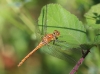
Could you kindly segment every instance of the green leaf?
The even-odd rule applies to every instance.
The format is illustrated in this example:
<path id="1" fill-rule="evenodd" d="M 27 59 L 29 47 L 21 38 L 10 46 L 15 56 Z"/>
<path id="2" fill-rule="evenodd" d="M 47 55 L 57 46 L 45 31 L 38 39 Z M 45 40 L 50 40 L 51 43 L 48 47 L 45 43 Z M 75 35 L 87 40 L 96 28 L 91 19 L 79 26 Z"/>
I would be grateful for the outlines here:
<path id="1" fill-rule="evenodd" d="M 100 44 L 100 34 L 96 36 L 95 39 L 95 44 Z"/>
<path id="2" fill-rule="evenodd" d="M 78 20 L 77 17 L 72 14 L 66 10 L 61 6 L 57 4 L 48 4 L 46 9 L 46 6 L 45 6 L 42 8 L 41 13 L 38 19 L 38 23 L 40 27 L 40 30 L 42 25 L 45 26 L 47 26 L 47 32 L 46 29 L 44 29 L 46 28 L 42 29 L 48 33 L 53 33 L 54 30 L 58 30 L 60 33 L 60 37 L 58 39 L 62 41 L 65 41 L 69 44 L 76 44 L 74 45 L 86 44 L 87 42 L 86 30 L 84 26 L 81 21 Z M 46 14 L 46 10 L 47 8 L 47 12 Z M 47 15 L 47 19 L 46 17 Z"/>
<path id="3" fill-rule="evenodd" d="M 99 11 L 100 7 L 100 4 L 98 4 L 91 7 L 91 8 L 85 15 L 87 23 L 91 28 L 92 26 L 92 30 L 93 28 L 95 32 L 96 37 L 95 35 L 94 42 L 96 44 L 100 44 L 100 9 Z"/>
<path id="4" fill-rule="evenodd" d="M 99 4 L 92 6 L 90 10 L 85 14 L 86 20 L 88 25 L 95 29 L 99 29 L 100 27 L 100 4 Z"/>
<path id="5" fill-rule="evenodd" d="M 98 30 L 97 34 L 96 34 L 94 43 L 96 44 L 100 44 L 100 30 Z"/>

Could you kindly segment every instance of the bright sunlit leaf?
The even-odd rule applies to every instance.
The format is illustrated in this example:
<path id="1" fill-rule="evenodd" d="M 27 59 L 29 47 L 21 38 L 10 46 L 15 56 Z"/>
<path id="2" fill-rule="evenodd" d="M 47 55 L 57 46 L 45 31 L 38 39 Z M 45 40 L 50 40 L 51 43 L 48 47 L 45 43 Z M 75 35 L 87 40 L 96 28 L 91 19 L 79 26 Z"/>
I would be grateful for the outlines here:
<path id="1" fill-rule="evenodd" d="M 42 8 L 40 16 L 38 20 L 39 20 L 38 23 L 40 25 L 46 25 L 47 27 L 47 31 L 46 31 L 45 27 L 43 30 L 47 32 L 46 33 L 51 33 L 55 30 L 61 31 L 60 32 L 60 37 L 58 39 L 62 41 L 65 41 L 69 44 L 77 44 L 75 45 L 85 44 L 87 43 L 86 30 L 84 26 L 81 21 L 78 20 L 77 17 L 72 14 L 59 5 L 57 4 L 50 4 L 48 5 L 47 6 L 47 14 L 46 11 L 46 6 L 45 6 Z M 47 18 L 44 17 L 48 16 L 47 17 Z"/>

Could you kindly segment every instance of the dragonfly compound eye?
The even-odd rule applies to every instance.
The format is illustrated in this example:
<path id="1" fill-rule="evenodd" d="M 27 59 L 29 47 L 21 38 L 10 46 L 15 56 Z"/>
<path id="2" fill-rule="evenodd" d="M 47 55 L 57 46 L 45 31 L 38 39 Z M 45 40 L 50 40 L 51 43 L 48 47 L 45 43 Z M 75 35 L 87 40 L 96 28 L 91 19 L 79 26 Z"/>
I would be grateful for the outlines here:
<path id="1" fill-rule="evenodd" d="M 55 29 L 53 34 L 55 34 L 57 36 L 61 35 L 60 34 L 60 32 L 56 30 Z"/>

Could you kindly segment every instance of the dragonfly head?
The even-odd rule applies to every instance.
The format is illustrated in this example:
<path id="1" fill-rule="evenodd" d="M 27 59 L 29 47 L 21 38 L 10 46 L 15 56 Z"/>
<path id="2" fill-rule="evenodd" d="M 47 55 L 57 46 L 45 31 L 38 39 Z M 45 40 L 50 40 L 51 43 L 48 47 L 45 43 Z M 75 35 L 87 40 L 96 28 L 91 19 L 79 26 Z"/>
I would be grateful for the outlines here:
<path id="1" fill-rule="evenodd" d="M 58 37 L 60 34 L 60 32 L 56 30 L 55 29 L 53 33 L 55 37 Z"/>

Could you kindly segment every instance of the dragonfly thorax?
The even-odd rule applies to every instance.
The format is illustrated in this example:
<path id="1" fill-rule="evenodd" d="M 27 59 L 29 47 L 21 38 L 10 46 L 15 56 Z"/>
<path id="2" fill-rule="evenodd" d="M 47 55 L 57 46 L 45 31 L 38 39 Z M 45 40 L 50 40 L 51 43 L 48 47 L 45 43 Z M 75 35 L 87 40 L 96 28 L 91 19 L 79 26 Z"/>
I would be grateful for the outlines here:
<path id="1" fill-rule="evenodd" d="M 57 39 L 60 34 L 60 32 L 56 30 L 53 30 L 55 31 L 51 34 L 47 34 L 43 39 L 42 42 L 45 44 L 47 44 L 52 41 Z"/>

